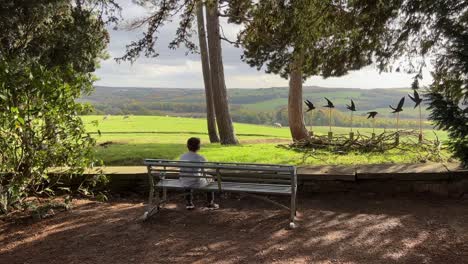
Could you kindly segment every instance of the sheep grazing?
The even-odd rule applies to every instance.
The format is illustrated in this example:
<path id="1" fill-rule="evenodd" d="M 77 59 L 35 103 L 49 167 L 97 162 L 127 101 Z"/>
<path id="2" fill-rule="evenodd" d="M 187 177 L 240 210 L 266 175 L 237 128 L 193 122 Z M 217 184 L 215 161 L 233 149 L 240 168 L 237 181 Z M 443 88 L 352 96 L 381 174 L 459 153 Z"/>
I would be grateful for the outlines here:
<path id="1" fill-rule="evenodd" d="M 103 120 L 108 120 L 110 117 L 110 115 L 107 115 L 103 117 Z"/>
<path id="2" fill-rule="evenodd" d="M 122 118 L 124 119 L 128 119 L 129 117 L 129 115 L 126 115 Z"/>
<path id="3" fill-rule="evenodd" d="M 282 128 L 282 125 L 279 123 L 274 123 L 274 126 L 278 128 Z"/>

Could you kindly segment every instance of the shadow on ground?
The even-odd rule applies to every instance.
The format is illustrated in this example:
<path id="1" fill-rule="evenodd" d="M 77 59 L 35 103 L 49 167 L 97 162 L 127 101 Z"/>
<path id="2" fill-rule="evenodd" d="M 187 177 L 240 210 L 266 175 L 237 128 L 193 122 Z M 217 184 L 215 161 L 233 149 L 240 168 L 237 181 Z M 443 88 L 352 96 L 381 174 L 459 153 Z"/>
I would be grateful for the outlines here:
<path id="1" fill-rule="evenodd" d="M 60 213 L 52 218 L 33 223 L 14 224 L 0 222 L 0 263 L 203 263 L 399 263 L 468 263 L 468 200 L 438 200 L 430 198 L 383 198 L 336 195 L 300 199 L 299 228 L 288 231 L 288 213 L 253 199 L 225 199 L 221 200 L 222 210 L 210 211 L 201 208 L 194 211 L 185 211 L 180 203 L 170 204 L 154 218 L 144 223 L 135 221 L 145 209 L 140 201 L 121 201 L 109 203 L 98 203 L 79 199 L 72 211 Z"/>

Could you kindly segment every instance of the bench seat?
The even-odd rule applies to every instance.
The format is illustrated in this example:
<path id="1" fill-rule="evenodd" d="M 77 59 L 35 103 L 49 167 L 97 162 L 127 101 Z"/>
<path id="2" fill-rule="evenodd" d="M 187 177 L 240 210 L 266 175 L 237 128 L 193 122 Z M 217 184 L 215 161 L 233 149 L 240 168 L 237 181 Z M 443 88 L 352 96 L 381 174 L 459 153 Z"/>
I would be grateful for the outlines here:
<path id="1" fill-rule="evenodd" d="M 229 182 L 228 182 L 225 181 L 221 183 L 221 187 L 222 191 L 237 192 L 257 193 L 262 194 L 272 194 L 287 195 L 291 195 L 292 191 L 291 185 L 270 184 L 256 183 Z M 219 191 L 218 183 L 214 182 L 201 186 L 189 186 L 189 187 L 182 185 L 178 179 L 165 179 L 159 181 L 155 186 L 160 188 L 175 189 L 190 189 L 206 191 Z"/>

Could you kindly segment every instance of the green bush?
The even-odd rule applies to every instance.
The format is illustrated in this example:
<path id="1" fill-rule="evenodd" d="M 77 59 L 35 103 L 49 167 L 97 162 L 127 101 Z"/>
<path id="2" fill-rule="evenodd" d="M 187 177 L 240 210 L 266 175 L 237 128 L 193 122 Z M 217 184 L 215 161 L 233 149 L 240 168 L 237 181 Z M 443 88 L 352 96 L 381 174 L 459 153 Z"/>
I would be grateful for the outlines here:
<path id="1" fill-rule="evenodd" d="M 93 148 L 95 141 L 85 130 L 81 119 L 77 114 L 86 111 L 86 106 L 75 102 L 82 92 L 84 87 L 91 87 L 92 83 L 86 75 L 75 72 L 70 68 L 66 70 L 68 82 L 63 80 L 63 69 L 46 69 L 36 62 L 15 60 L 9 61 L 1 60 L 0 65 L 0 138 L 0 170 L 3 174 L 0 179 L 0 210 L 5 213 L 12 206 L 19 204 L 29 193 L 51 193 L 52 191 L 48 186 L 51 182 L 46 172 L 50 167 L 66 167 L 70 173 L 80 173 L 93 162 Z"/>

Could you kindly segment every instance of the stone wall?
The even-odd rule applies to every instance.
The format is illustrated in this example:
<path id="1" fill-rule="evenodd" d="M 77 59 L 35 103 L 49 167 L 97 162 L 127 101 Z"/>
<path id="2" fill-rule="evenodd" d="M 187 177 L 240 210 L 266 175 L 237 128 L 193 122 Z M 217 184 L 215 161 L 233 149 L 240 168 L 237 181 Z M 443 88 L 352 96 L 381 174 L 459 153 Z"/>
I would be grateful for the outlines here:
<path id="1" fill-rule="evenodd" d="M 431 180 L 417 180 L 379 179 L 367 179 L 363 180 L 357 179 L 353 181 L 345 180 L 313 180 L 310 176 L 306 177 L 298 176 L 298 184 L 299 194 L 327 193 L 342 192 L 349 192 L 373 195 L 381 195 L 404 194 L 409 193 L 428 194 L 446 197 L 460 197 L 468 193 L 468 175 L 465 177 L 459 177 L 450 179 L 440 180 L 435 179 Z M 146 193 L 148 190 L 148 176 L 145 174 L 133 174 L 125 175 L 119 174 L 117 175 L 109 175 L 109 189 L 113 192 L 119 193 L 122 192 L 131 192 Z"/>

